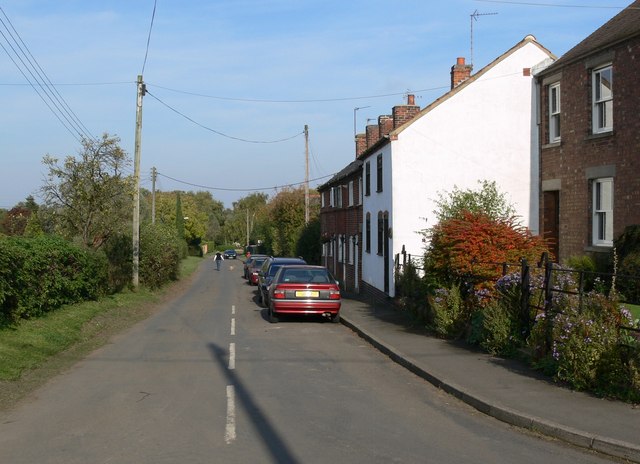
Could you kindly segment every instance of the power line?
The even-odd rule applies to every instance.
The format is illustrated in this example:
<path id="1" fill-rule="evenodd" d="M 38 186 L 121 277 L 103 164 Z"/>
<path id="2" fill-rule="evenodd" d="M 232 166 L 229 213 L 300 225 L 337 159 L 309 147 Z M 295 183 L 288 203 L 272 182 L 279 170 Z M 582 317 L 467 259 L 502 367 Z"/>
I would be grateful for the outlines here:
<path id="1" fill-rule="evenodd" d="M 198 122 L 174 108 L 164 102 L 147 90 L 147 94 L 172 111 L 196 125 L 204 129 L 214 133 L 221 136 L 234 140 L 249 143 L 262 144 L 266 144 L 277 143 L 287 141 L 297 137 L 303 134 L 303 132 L 301 132 L 289 137 L 276 140 L 266 141 L 252 140 L 231 136 L 206 126 Z"/>
<path id="2" fill-rule="evenodd" d="M 249 192 L 269 190 L 278 189 L 297 186 L 302 185 L 307 182 L 305 181 L 277 186 L 274 186 L 262 188 L 229 188 L 215 187 L 196 184 L 180 180 L 161 173 L 157 171 L 156 174 L 179 183 L 191 186 L 205 189 L 210 190 L 228 191 L 235 192 Z M 336 173 L 308 180 L 312 182 L 324 179 L 329 177 L 333 177 Z"/>
<path id="3" fill-rule="evenodd" d="M 583 5 L 561 4 L 551 3 L 529 2 L 512 1 L 504 0 L 476 0 L 474 1 L 489 3 L 508 4 L 530 6 L 554 7 L 569 8 L 576 8 L 599 9 L 623 9 L 627 8 L 632 9 L 638 9 L 638 7 L 613 6 L 595 5 Z"/>
<path id="4" fill-rule="evenodd" d="M 3 9 L 0 6 L 0 10 L 5 19 L 0 18 L 0 22 L 8 34 L 11 40 L 1 30 L 0 33 L 15 56 L 21 62 L 22 68 L 17 62 L 6 47 L 2 47 L 23 76 L 67 130 L 71 132 L 76 139 L 81 138 L 94 139 L 87 128 L 73 111 L 51 82 L 46 73 L 35 58 Z M 25 69 L 55 108 L 55 110 L 46 100 L 26 74 Z M 61 116 L 66 122 L 62 122 Z M 12 40 L 16 47 L 12 44 Z M 69 126 L 74 129 L 72 131 Z"/>
<path id="5" fill-rule="evenodd" d="M 154 0 L 154 5 L 151 20 L 148 36 L 146 47 L 145 55 L 143 63 L 142 70 L 140 74 L 143 75 L 144 73 L 145 68 L 147 60 L 150 42 L 151 34 L 153 27 L 156 10 L 157 2 L 157 0 Z"/>
<path id="6" fill-rule="evenodd" d="M 220 100 L 259 103 L 313 103 L 328 102 L 347 101 L 369 99 L 380 98 L 384 98 L 392 96 L 406 95 L 407 91 L 395 93 L 383 94 L 363 96 L 340 97 L 320 99 L 297 99 L 289 100 L 267 99 L 239 98 L 218 96 L 180 90 L 153 84 L 146 84 L 150 86 L 173 92 L 189 95 Z M 449 89 L 451 86 L 441 86 L 430 88 L 412 91 L 412 93 L 420 93 L 445 89 Z"/>

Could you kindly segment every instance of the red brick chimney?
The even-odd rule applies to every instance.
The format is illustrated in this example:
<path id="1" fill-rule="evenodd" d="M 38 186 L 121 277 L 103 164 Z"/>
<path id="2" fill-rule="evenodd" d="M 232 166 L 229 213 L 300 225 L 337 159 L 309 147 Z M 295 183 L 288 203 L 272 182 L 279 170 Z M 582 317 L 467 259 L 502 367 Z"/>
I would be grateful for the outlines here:
<path id="1" fill-rule="evenodd" d="M 420 111 L 420 107 L 415 104 L 415 96 L 410 93 L 407 97 L 407 105 L 400 105 L 393 107 L 392 111 L 393 125 L 393 129 L 395 129 L 414 118 Z"/>
<path id="2" fill-rule="evenodd" d="M 378 118 L 378 122 L 380 137 L 387 135 L 393 130 L 393 116 L 389 115 L 380 115 Z"/>
<path id="3" fill-rule="evenodd" d="M 371 124 L 366 126 L 366 144 L 368 148 L 374 145 L 378 141 L 380 137 L 380 133 L 379 126 Z"/>
<path id="4" fill-rule="evenodd" d="M 355 139 L 356 147 L 356 158 L 360 156 L 367 149 L 366 136 L 364 133 L 360 133 L 358 134 L 357 134 Z"/>
<path id="5" fill-rule="evenodd" d="M 465 64 L 465 57 L 458 57 L 456 65 L 452 66 L 451 71 L 451 89 L 453 89 L 463 82 L 467 80 L 471 76 L 472 66 Z"/>

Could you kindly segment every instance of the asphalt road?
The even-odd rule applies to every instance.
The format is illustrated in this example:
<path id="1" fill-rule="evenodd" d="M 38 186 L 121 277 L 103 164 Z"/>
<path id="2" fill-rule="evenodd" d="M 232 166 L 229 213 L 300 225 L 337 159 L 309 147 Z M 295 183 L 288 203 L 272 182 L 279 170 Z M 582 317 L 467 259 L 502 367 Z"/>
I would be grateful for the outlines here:
<path id="1" fill-rule="evenodd" d="M 528 434 L 483 415 L 426 383 L 373 349 L 344 326 L 318 320 L 289 320 L 269 325 L 265 311 L 256 304 L 254 290 L 241 278 L 242 261 L 226 260 L 220 272 L 208 258 L 186 293 L 179 295 L 152 317 L 121 335 L 36 392 L 14 410 L 0 415 L 0 464 L 93 463 L 476 463 L 603 463 L 611 460 Z"/>

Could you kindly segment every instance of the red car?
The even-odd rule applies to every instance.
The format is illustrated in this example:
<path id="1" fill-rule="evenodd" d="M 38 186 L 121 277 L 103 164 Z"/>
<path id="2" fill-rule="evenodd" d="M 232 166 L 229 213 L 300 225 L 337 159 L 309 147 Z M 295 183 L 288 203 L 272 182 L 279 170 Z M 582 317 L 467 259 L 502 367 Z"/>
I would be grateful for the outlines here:
<path id="1" fill-rule="evenodd" d="M 263 255 L 258 256 L 252 257 L 252 260 L 248 268 L 248 280 L 250 285 L 258 285 L 258 280 L 259 282 L 258 275 L 260 270 L 264 262 L 269 256 Z"/>
<path id="2" fill-rule="evenodd" d="M 273 323 L 278 322 L 278 315 L 321 315 L 336 323 L 340 321 L 341 296 L 339 284 L 325 267 L 308 265 L 284 265 L 279 269 L 272 282 L 269 289 L 268 309 L 269 321 Z"/>

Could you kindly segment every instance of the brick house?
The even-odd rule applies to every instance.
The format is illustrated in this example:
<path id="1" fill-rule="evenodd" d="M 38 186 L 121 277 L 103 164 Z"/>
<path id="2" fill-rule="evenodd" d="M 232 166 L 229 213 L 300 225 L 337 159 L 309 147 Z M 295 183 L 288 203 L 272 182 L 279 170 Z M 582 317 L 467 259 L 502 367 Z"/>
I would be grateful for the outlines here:
<path id="1" fill-rule="evenodd" d="M 359 293 L 360 287 L 359 282 L 362 271 L 360 245 L 362 238 L 361 232 L 362 218 L 362 161 L 356 159 L 327 182 L 317 188 L 321 199 L 320 217 L 322 245 L 322 264 L 326 266 L 339 281 L 343 290 L 349 293 Z"/>
<path id="2" fill-rule="evenodd" d="M 561 262 L 572 256 L 590 254 L 597 259 L 608 256 L 615 238 L 619 236 L 627 225 L 640 224 L 640 69 L 640 1 L 636 1 L 536 76 L 540 85 L 540 180 L 540 221 L 544 236 L 554 241 L 557 260 Z"/>

